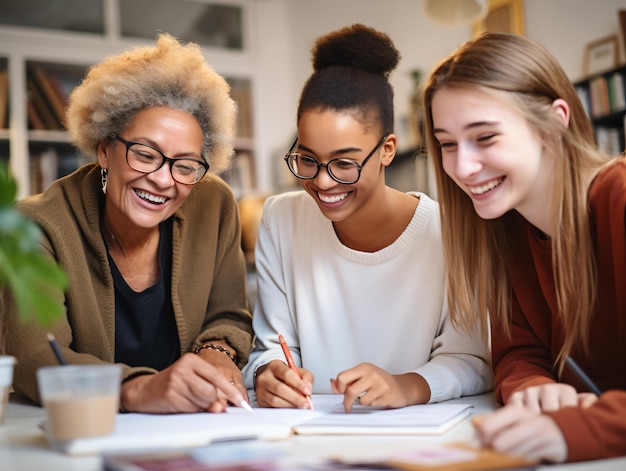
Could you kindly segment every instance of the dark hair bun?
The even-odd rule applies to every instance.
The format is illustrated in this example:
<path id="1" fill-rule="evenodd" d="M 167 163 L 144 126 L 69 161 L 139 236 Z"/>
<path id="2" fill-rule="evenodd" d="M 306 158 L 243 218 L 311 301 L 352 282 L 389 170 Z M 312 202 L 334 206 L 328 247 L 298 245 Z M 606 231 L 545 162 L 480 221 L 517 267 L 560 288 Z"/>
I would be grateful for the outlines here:
<path id="1" fill-rule="evenodd" d="M 387 77 L 397 65 L 400 59 L 400 54 L 389 36 L 374 29 L 361 24 L 354 24 L 322 36 L 316 41 L 312 49 L 313 65 L 315 71 L 328 67 L 337 66 L 354 67 L 372 73 L 380 73 Z"/>

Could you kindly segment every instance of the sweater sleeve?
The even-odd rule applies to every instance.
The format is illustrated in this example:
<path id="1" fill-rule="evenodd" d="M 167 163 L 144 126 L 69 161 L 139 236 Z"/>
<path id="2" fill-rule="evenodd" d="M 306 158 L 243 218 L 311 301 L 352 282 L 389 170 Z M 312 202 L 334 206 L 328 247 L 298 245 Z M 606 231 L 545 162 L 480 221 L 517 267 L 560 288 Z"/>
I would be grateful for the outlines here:
<path id="1" fill-rule="evenodd" d="M 552 370 L 552 360 L 550 352 L 541 342 L 521 311 L 519 304 L 515 296 L 513 296 L 511 329 L 510 336 L 502 329 L 492 326 L 492 359 L 494 371 L 494 386 L 495 396 L 498 403 L 504 404 L 515 391 L 542 384 L 557 382 Z"/>
<path id="2" fill-rule="evenodd" d="M 40 400 L 36 372 L 41 367 L 57 365 L 58 361 L 46 339 L 47 332 L 53 334 L 66 361 L 71 364 L 109 363 L 113 361 L 113 350 L 106 341 L 106 336 L 102 330 L 99 316 L 82 316 L 78 313 L 74 315 L 68 311 L 67 300 L 65 293 L 45 286 L 43 293 L 56 303 L 65 307 L 65 314 L 50 325 L 44 325 L 31 321 L 25 321 L 19 311 L 15 298 L 8 285 L 2 287 L 0 305 L 3 309 L 3 332 L 11 332 L 6 338 L 6 351 L 17 359 L 14 372 L 13 387 L 16 393 L 39 404 Z M 98 340 L 90 342 L 90 353 L 82 351 L 75 346 L 84 340 L 71 321 L 79 318 L 96 333 Z M 52 260 L 59 262 L 48 235 L 44 230 L 40 244 L 40 249 L 43 255 Z M 77 277 L 75 271 L 63 267 L 71 281 Z M 123 376 L 132 374 L 130 367 L 125 366 Z M 89 292 L 85 283 L 82 287 L 84 292 Z M 80 270 L 80 275 L 86 278 L 84 272 Z M 85 308 L 84 312 L 94 312 Z"/>
<path id="3" fill-rule="evenodd" d="M 564 436 L 568 447 L 568 462 L 593 460 L 626 455 L 626 391 L 620 390 L 612 390 L 602 394 L 598 401 L 587 409 L 575 408 L 566 408 L 553 412 L 545 413 L 555 420 Z"/>
<path id="4" fill-rule="evenodd" d="M 188 214 L 189 223 L 193 221 L 194 229 L 186 232 L 183 237 L 184 265 L 186 273 L 175 277 L 199 277 L 210 266 L 210 272 L 206 277 L 211 279 L 208 300 L 201 310 L 204 314 L 200 333 L 196 336 L 191 346 L 192 349 L 210 340 L 220 339 L 226 342 L 235 349 L 237 356 L 237 364 L 241 369 L 247 363 L 252 344 L 252 324 L 246 296 L 246 268 L 241 243 L 241 231 L 236 202 L 231 190 L 221 181 L 213 180 L 213 185 L 209 188 L 215 207 L 200 204 L 194 208 L 197 213 Z M 189 278 L 185 278 L 183 285 L 188 286 Z M 201 220 L 206 226 L 199 225 Z M 208 214 L 202 219 L 204 212 Z M 210 242 L 214 237 L 216 242 Z M 213 237 L 206 236 L 213 233 Z M 212 263 L 205 262 L 212 259 Z M 190 309 L 187 313 L 194 311 Z"/>
<path id="5" fill-rule="evenodd" d="M 471 332 L 464 332 L 454 327 L 450 321 L 446 303 L 443 304 L 442 321 L 438 334 L 433 340 L 431 357 L 427 363 L 414 371 L 419 374 L 426 380 L 431 391 L 430 403 L 438 402 L 463 396 L 479 394 L 491 389 L 492 383 L 492 372 L 489 359 L 488 342 L 483 337 L 477 328 Z"/>

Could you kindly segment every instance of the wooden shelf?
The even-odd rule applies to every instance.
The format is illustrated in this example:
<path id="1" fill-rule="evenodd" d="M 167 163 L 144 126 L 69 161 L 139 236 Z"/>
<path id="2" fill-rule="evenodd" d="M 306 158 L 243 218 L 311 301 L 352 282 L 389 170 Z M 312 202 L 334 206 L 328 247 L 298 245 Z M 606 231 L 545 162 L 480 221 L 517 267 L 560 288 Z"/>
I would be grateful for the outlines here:
<path id="1" fill-rule="evenodd" d="M 92 11 L 94 6 L 89 0 L 80 9 L 90 10 L 82 13 L 77 11 L 35 19 L 29 12 L 22 11 L 22 16 L 3 16 L 0 20 L 0 72 L 5 71 L 8 85 L 3 107 L 9 112 L 5 122 L 11 123 L 11 129 L 0 128 L 0 157 L 7 161 L 18 182 L 18 198 L 43 190 L 54 176 L 55 161 L 58 176 L 65 174 L 74 165 L 81 165 L 90 159 L 77 152 L 69 142 L 63 124 L 65 102 L 59 101 L 61 96 L 66 100 L 72 88 L 80 83 L 89 65 L 100 62 L 103 58 L 141 44 L 154 44 L 155 31 L 167 31 L 184 40 L 183 36 L 174 32 L 169 28 L 184 27 L 182 19 L 183 9 L 190 24 L 198 24 L 196 10 L 208 12 L 221 2 L 210 0 L 200 0 L 193 2 L 170 0 L 151 11 L 128 10 L 129 5 L 120 0 L 99 0 L 94 3 L 102 7 L 102 11 Z M 254 157 L 255 143 L 252 130 L 252 98 L 254 67 L 249 60 L 249 46 L 244 39 L 250 37 L 247 31 L 237 30 L 242 38 L 235 46 L 217 46 L 208 42 L 197 41 L 208 51 L 220 53 L 215 56 L 223 59 L 223 66 L 232 71 L 232 65 L 239 60 L 240 66 L 234 76 L 220 71 L 220 60 L 212 60 L 211 65 L 231 82 L 233 97 L 245 114 L 239 114 L 238 129 L 243 135 L 235 140 L 238 175 L 236 195 L 248 193 L 255 186 Z M 234 7 L 222 8 L 222 14 L 247 16 L 245 9 L 251 0 L 239 0 Z M 126 34 L 128 25 L 139 25 L 151 33 L 146 36 Z M 55 80 L 62 80 L 64 93 L 53 93 L 51 86 Z M 96 19 L 103 20 L 103 27 L 90 27 L 84 24 Z M 214 25 L 216 33 L 226 28 L 225 23 Z M 246 29 L 249 25 L 243 20 L 238 28 Z M 50 0 L 40 0 L 42 10 Z M 40 109 L 35 114 L 33 98 Z M 44 161 L 46 169 L 37 168 Z M 181 14 L 173 17 L 170 10 Z M 176 25 L 171 24 L 176 16 Z"/>
<path id="2" fill-rule="evenodd" d="M 626 64 L 600 73 L 598 73 L 573 83 L 593 124 L 597 143 L 600 149 L 608 153 L 616 155 L 621 154 L 626 147 Z"/>

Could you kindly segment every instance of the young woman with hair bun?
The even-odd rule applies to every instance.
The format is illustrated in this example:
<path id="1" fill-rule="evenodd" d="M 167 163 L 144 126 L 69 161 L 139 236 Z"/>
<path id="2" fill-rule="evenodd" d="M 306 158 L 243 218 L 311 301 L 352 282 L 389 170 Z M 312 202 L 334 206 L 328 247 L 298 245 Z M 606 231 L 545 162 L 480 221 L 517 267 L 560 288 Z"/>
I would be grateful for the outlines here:
<path id="1" fill-rule="evenodd" d="M 267 407 L 308 407 L 307 396 L 313 393 L 343 393 L 345 410 L 350 410 L 357 397 L 361 404 L 392 407 L 440 401 L 487 391 L 492 383 L 486 344 L 477 328 L 461 332 L 452 326 L 448 315 L 440 223 L 437 203 L 421 192 L 400 192 L 385 184 L 385 171 L 396 155 L 397 138 L 394 132 L 393 90 L 387 78 L 399 62 L 400 54 L 388 35 L 358 23 L 320 37 L 313 48 L 313 73 L 303 88 L 297 113 L 298 138 L 284 156 L 289 170 L 297 177 L 303 190 L 270 197 L 265 204 L 256 250 L 259 293 L 253 319 L 256 343 L 243 376 L 248 388 L 255 387 L 258 404 Z M 289 368 L 278 340 L 283 335 L 298 367 L 297 372 Z"/>

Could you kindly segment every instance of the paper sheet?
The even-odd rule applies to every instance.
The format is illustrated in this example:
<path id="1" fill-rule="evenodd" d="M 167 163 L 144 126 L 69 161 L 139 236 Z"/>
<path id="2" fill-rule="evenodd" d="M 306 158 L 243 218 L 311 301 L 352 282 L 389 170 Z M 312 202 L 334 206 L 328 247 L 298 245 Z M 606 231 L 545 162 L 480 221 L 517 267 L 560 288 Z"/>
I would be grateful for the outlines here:
<path id="1" fill-rule="evenodd" d="M 254 416 L 240 407 L 228 407 L 226 413 L 167 414 L 142 414 L 136 413 L 118 414 L 114 433 L 110 435 L 58 443 L 49 440 L 51 447 L 69 454 L 91 454 L 106 451 L 164 449 L 203 446 L 216 441 L 243 439 L 275 440 L 288 438 L 294 432 L 304 434 L 439 434 L 469 415 L 472 406 L 465 404 L 438 404 L 411 406 L 399 409 L 384 409 L 356 404 L 350 413 L 345 413 L 342 395 L 313 395 L 314 410 L 260 408 L 254 404 Z"/>

